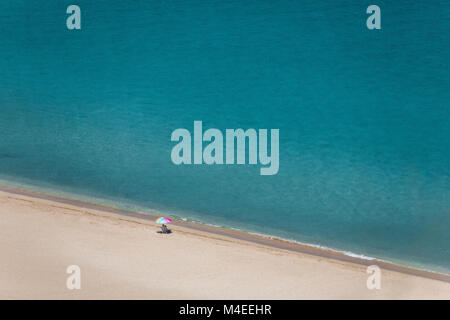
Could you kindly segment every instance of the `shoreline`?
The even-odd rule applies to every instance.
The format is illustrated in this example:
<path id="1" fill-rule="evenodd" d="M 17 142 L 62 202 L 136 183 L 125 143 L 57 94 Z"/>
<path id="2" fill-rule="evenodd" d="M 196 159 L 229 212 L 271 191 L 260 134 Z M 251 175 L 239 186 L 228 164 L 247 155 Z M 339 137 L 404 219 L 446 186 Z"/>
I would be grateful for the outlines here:
<path id="1" fill-rule="evenodd" d="M 266 247 L 309 255 L 314 257 L 323 258 L 364 266 L 376 265 L 383 269 L 414 276 L 446 282 L 450 284 L 450 275 L 442 273 L 405 266 L 369 257 L 367 259 L 348 255 L 344 252 L 334 250 L 287 240 L 275 237 L 256 234 L 213 226 L 205 224 L 181 220 L 174 220 L 172 225 L 199 232 L 251 243 Z M 86 209 L 98 211 L 114 215 L 122 220 L 126 217 L 133 219 L 138 219 L 144 222 L 153 222 L 159 216 L 149 213 L 141 213 L 105 205 L 97 204 L 81 200 L 70 199 L 59 196 L 5 186 L 0 186 L 0 192 L 6 193 L 59 203 L 77 207 L 80 209 Z"/>

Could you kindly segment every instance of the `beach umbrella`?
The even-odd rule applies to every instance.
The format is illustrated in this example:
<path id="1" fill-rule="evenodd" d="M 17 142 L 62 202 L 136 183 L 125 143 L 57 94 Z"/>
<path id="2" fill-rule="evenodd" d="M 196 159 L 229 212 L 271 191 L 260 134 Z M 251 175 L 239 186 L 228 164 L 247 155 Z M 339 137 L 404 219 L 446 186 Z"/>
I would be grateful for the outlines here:
<path id="1" fill-rule="evenodd" d="M 159 224 L 167 224 L 172 222 L 172 220 L 168 218 L 162 217 L 160 217 L 154 221 Z"/>

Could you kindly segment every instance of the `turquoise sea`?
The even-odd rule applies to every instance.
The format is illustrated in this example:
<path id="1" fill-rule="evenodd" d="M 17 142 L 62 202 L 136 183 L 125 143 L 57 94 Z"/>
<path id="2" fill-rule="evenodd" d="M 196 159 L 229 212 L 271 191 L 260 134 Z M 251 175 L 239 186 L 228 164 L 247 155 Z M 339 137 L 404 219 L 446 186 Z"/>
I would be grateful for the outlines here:
<path id="1" fill-rule="evenodd" d="M 86 197 L 141 211 L 155 210 L 190 220 L 295 240 L 450 274 L 450 1 L 380 1 L 266 0 L 196 0 L 76 1 L 0 0 L 0 177 L 4 184 L 22 184 L 51 192 L 64 192 L 80 198 Z M 179 127 L 193 130 L 193 120 L 202 120 L 204 128 L 280 129 L 280 169 L 276 176 L 260 176 L 259 165 L 174 165 L 169 157 L 174 143 L 170 141 L 171 132 Z M 66 9 L 71 3 L 81 7 L 82 30 L 66 29 Z M 375 3 L 381 8 L 381 30 L 368 30 L 366 8 Z"/>

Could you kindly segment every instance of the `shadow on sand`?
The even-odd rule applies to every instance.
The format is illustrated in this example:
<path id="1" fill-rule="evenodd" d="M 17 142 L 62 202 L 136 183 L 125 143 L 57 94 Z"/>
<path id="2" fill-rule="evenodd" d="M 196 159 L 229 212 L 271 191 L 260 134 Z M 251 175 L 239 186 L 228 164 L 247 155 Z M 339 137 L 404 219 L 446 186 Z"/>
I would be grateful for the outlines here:
<path id="1" fill-rule="evenodd" d="M 167 230 L 167 231 L 163 233 L 160 229 L 160 231 L 157 231 L 157 233 L 162 234 L 170 234 L 173 232 L 171 230 Z"/>

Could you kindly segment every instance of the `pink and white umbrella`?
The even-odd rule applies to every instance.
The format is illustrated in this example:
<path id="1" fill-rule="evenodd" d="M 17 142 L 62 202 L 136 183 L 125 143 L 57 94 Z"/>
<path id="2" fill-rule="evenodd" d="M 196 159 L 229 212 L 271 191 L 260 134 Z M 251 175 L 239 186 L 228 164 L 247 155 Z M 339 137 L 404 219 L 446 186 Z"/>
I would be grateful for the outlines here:
<path id="1" fill-rule="evenodd" d="M 168 218 L 164 217 L 160 217 L 154 221 L 159 224 L 167 224 L 172 222 L 172 220 Z"/>

